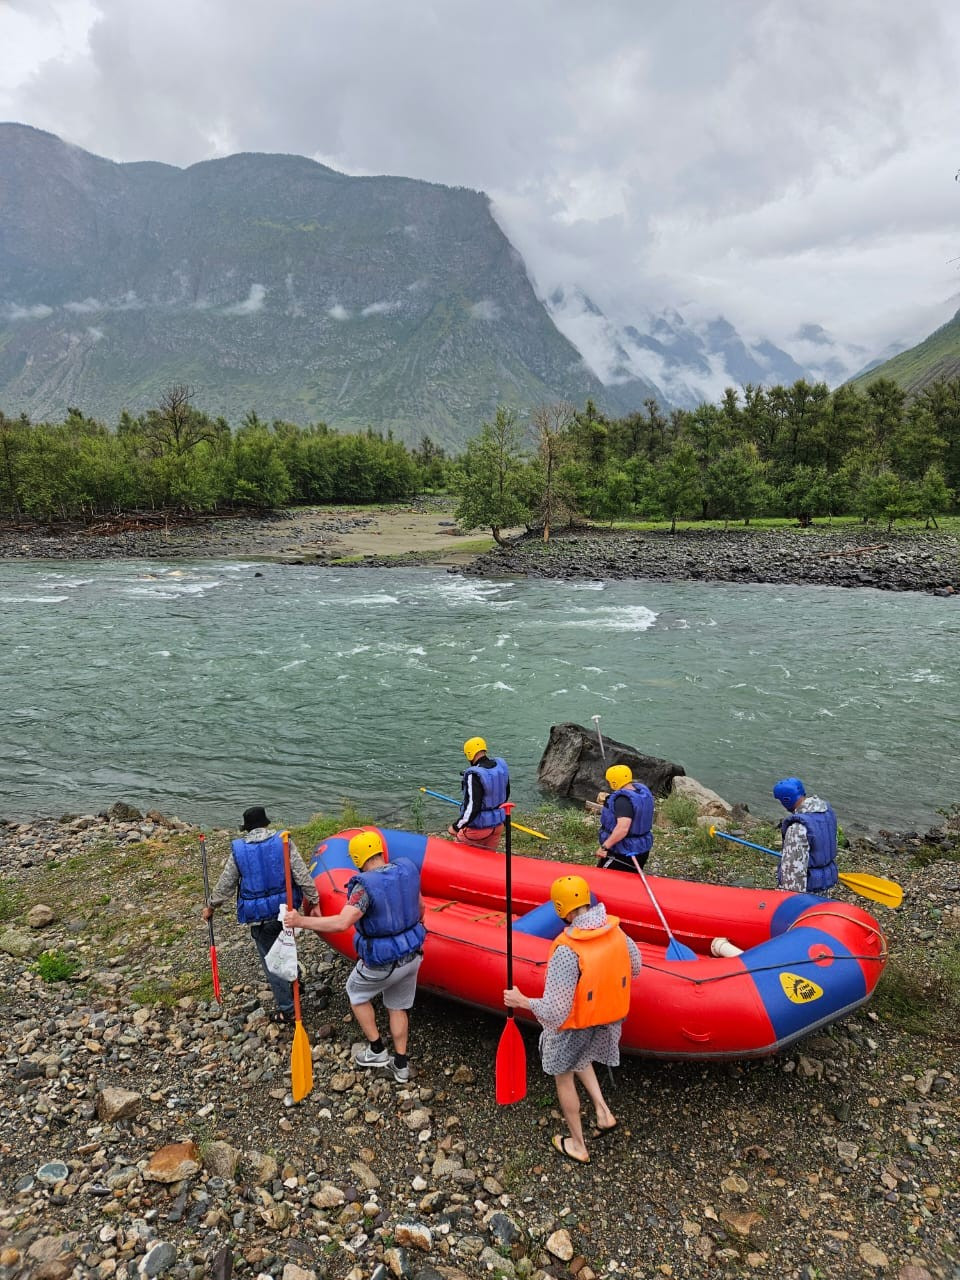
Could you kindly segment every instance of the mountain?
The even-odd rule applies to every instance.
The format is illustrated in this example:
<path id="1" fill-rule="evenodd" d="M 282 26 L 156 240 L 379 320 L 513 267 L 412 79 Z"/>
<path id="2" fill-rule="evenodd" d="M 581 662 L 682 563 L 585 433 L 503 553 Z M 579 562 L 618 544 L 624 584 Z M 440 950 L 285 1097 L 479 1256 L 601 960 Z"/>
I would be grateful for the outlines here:
<path id="1" fill-rule="evenodd" d="M 143 410 L 174 382 L 192 386 L 197 406 L 237 423 L 248 410 L 305 423 L 321 419 L 337 427 L 390 429 L 409 442 L 428 434 L 439 444 L 458 447 L 501 402 L 523 409 L 562 397 L 580 405 L 589 397 L 614 414 L 636 406 L 657 389 L 639 377 L 607 389 L 555 324 L 530 283 L 523 261 L 499 228 L 482 193 L 396 177 L 349 177 L 301 156 L 241 154 L 180 168 L 158 163 L 113 163 L 25 125 L 0 124 L 0 408 L 53 419 L 72 405 L 112 421 L 122 409 Z"/>
<path id="2" fill-rule="evenodd" d="M 892 379 L 910 393 L 916 393 L 937 379 L 952 379 L 960 376 L 960 310 L 952 318 L 918 344 L 885 360 L 875 361 L 865 367 L 852 381 L 861 388 L 881 377 Z"/>
<path id="3" fill-rule="evenodd" d="M 673 308 L 645 316 L 620 327 L 610 320 L 583 291 L 575 287 L 554 290 L 547 303 L 556 325 L 578 347 L 590 367 L 605 384 L 627 398 L 636 401 L 645 385 L 662 402 L 690 409 L 705 400 L 716 402 L 728 386 L 788 384 L 812 374 L 789 354 L 766 339 L 747 341 L 722 315 L 694 324 Z"/>

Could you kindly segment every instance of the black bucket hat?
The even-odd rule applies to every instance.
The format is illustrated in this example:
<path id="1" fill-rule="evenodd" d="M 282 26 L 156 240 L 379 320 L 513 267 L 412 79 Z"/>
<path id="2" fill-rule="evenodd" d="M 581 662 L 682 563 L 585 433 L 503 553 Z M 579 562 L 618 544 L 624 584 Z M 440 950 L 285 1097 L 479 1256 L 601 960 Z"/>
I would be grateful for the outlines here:
<path id="1" fill-rule="evenodd" d="M 253 806 L 245 810 L 243 814 L 243 822 L 242 829 L 248 832 L 258 828 L 267 827 L 270 823 L 263 806 Z"/>

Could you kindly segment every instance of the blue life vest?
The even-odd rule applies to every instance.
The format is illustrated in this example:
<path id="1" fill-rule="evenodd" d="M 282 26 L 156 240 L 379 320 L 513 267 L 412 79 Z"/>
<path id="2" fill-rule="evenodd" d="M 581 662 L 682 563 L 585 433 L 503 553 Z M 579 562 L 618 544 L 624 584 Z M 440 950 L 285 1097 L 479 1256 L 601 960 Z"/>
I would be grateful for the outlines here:
<path id="1" fill-rule="evenodd" d="M 612 833 L 617 821 L 614 809 L 616 798 L 622 796 L 629 798 L 633 811 L 631 826 L 627 835 L 613 847 L 612 852 L 617 855 L 630 857 L 646 854 L 651 850 L 653 842 L 652 828 L 654 816 L 654 798 L 651 791 L 643 784 L 634 782 L 609 794 L 603 805 L 600 818 L 600 844 L 604 844 Z"/>
<path id="2" fill-rule="evenodd" d="M 467 796 L 467 779 L 471 774 L 480 782 L 482 797 L 482 807 L 479 813 L 468 825 L 474 829 L 488 829 L 505 823 L 506 814 L 502 806 L 508 797 L 509 773 L 506 762 L 501 758 L 494 758 L 492 768 L 471 766 L 464 771 L 462 783 L 465 803 Z"/>
<path id="3" fill-rule="evenodd" d="M 809 852 L 806 887 L 807 893 L 822 894 L 827 892 L 838 882 L 838 869 L 836 864 L 837 848 L 837 820 L 834 811 L 828 806 L 825 812 L 813 813 L 794 813 L 781 821 L 781 832 L 785 836 L 790 825 L 799 823 L 806 829 L 809 845 Z"/>
<path id="4" fill-rule="evenodd" d="M 283 843 L 280 834 L 275 834 L 260 842 L 249 843 L 241 838 L 232 841 L 232 851 L 240 876 L 237 900 L 237 919 L 242 924 L 254 924 L 277 917 L 280 905 L 286 901 L 285 873 L 283 858 Z M 302 892 L 294 882 L 293 887 L 293 908 L 298 910 L 302 900 Z"/>
<path id="5" fill-rule="evenodd" d="M 381 870 L 356 874 L 347 884 L 348 899 L 356 885 L 362 885 L 371 904 L 355 926 L 355 947 L 360 960 L 369 967 L 384 967 L 393 964 L 421 948 L 427 932 L 420 919 L 420 876 L 416 865 L 408 859 L 399 858 Z"/>

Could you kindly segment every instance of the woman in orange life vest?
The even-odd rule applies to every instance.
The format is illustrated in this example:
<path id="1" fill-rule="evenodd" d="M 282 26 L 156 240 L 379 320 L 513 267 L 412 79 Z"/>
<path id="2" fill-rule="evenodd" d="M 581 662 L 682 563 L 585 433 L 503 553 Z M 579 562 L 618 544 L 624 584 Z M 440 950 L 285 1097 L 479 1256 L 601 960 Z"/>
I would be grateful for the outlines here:
<path id="1" fill-rule="evenodd" d="M 618 1065 L 621 1025 L 628 1012 L 632 978 L 639 974 L 642 962 L 637 945 L 621 931 L 617 918 L 607 916 L 605 905 L 591 902 L 590 888 L 581 876 L 567 875 L 553 881 L 550 900 L 567 927 L 554 941 L 549 960 L 543 996 L 534 1000 L 513 987 L 504 991 L 504 1003 L 509 1007 L 529 1009 L 544 1028 L 539 1042 L 544 1072 L 554 1075 L 559 1103 L 570 1134 L 553 1136 L 552 1145 L 561 1154 L 578 1163 L 590 1162 L 583 1134 L 577 1080 L 583 1085 L 595 1108 L 597 1137 L 616 1128 L 617 1121 L 604 1098 L 592 1064 L 598 1062 L 612 1067 Z"/>

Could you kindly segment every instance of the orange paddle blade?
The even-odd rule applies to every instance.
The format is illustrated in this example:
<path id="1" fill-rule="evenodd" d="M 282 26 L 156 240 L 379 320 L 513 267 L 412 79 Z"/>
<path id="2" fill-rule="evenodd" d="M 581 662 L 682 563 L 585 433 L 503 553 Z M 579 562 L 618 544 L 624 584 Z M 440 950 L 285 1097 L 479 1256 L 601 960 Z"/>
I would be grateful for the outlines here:
<path id="1" fill-rule="evenodd" d="M 495 1064 L 496 1102 L 501 1105 L 508 1105 L 522 1100 L 526 1095 L 527 1086 L 526 1075 L 526 1058 L 524 1042 L 513 1017 L 508 1017 L 498 1045 Z"/>
<path id="2" fill-rule="evenodd" d="M 303 1024 L 298 1018 L 296 1022 L 291 1054 L 291 1091 L 294 1102 L 299 1102 L 310 1093 L 313 1087 L 313 1074 L 311 1048 Z"/>

